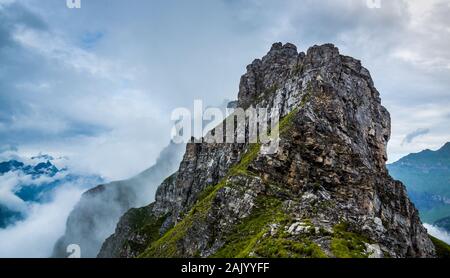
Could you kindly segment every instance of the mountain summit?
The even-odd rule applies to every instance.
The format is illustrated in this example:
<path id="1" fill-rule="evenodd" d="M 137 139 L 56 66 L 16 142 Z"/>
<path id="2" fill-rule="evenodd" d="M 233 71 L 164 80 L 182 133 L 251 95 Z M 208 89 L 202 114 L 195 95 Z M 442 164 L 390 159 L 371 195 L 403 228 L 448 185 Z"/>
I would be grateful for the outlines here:
<path id="1" fill-rule="evenodd" d="M 279 151 L 274 154 L 263 154 L 260 144 L 188 144 L 184 158 L 177 172 L 165 180 L 158 189 L 155 202 L 144 208 L 130 210 L 121 219 L 114 233 L 103 245 L 98 257 L 411 257 L 435 257 L 435 248 L 420 221 L 418 212 L 408 198 L 404 185 L 390 177 L 386 168 L 386 146 L 390 136 L 390 115 L 383 106 L 368 70 L 356 59 L 341 55 L 336 47 L 330 44 L 311 47 L 306 53 L 298 52 L 293 44 L 275 43 L 266 56 L 251 63 L 239 83 L 238 106 L 244 108 L 251 107 L 278 108 L 281 114 Z"/>

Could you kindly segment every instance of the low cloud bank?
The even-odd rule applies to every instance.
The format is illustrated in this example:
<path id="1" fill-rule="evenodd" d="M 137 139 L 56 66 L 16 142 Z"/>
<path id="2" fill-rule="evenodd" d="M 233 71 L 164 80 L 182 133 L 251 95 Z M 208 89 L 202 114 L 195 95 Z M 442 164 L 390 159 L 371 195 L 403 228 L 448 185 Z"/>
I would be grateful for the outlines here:
<path id="1" fill-rule="evenodd" d="M 450 244 L 450 233 L 436 226 L 425 223 L 424 226 L 427 229 L 429 234 L 447 243 L 448 244 Z"/>
<path id="2" fill-rule="evenodd" d="M 31 205 L 28 217 L 23 221 L 18 222 L 14 225 L 0 231 L 0 258 L 41 258 L 50 257 L 54 243 L 64 232 L 66 220 L 69 214 L 79 199 L 83 191 L 75 185 L 64 185 L 53 192 L 53 201 L 46 204 L 35 204 Z"/>
<path id="3" fill-rule="evenodd" d="M 98 176 L 72 172 L 64 164 L 68 161 L 63 158 L 55 159 L 48 155 L 41 155 L 30 157 L 19 153 L 17 149 L 0 151 L 0 161 L 2 165 L 0 175 L 0 210 L 0 227 L 0 258 L 41 258 L 50 257 L 53 249 L 53 245 L 64 232 L 67 217 L 80 198 L 83 192 L 103 181 Z"/>

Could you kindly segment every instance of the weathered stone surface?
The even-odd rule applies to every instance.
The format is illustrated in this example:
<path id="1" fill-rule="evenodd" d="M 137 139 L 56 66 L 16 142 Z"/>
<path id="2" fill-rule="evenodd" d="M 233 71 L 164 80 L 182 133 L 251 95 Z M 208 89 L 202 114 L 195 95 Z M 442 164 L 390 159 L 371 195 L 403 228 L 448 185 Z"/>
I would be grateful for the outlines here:
<path id="1" fill-rule="evenodd" d="M 408 198 L 404 186 L 390 177 L 385 166 L 387 158 L 386 146 L 390 136 L 390 115 L 383 106 L 369 73 L 357 59 L 340 55 L 338 49 L 330 44 L 312 47 L 306 53 L 297 53 L 295 45 L 276 43 L 265 57 L 250 64 L 240 81 L 238 103 L 240 107 L 278 107 L 283 118 L 280 124 L 280 147 L 278 152 L 272 155 L 261 154 L 259 145 L 243 144 L 189 144 L 178 172 L 163 183 L 158 190 L 155 203 L 147 210 L 150 218 L 165 219 L 159 227 L 160 237 L 146 242 L 146 249 L 130 250 L 126 243 L 139 235 L 139 229 L 127 228 L 134 225 L 124 215 L 114 235 L 104 243 L 100 256 L 143 257 L 206 257 L 210 256 L 273 257 L 434 257 L 434 247 L 419 219 L 417 210 Z"/>

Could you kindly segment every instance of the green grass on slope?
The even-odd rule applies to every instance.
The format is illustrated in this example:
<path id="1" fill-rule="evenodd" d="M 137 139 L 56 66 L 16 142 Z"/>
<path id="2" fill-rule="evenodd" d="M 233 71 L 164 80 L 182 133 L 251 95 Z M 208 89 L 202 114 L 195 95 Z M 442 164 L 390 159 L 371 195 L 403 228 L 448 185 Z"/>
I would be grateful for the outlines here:
<path id="1" fill-rule="evenodd" d="M 440 258 L 450 258 L 450 246 L 446 243 L 430 235 L 429 236 L 434 245 L 436 249 L 436 255 Z"/>
<path id="2" fill-rule="evenodd" d="M 176 257 L 180 257 L 177 246 L 179 241 L 184 238 L 189 228 L 193 226 L 194 221 L 201 221 L 205 219 L 210 208 L 213 200 L 218 190 L 222 188 L 225 184 L 225 179 L 211 189 L 205 197 L 196 203 L 189 213 L 184 217 L 182 221 L 178 223 L 171 229 L 167 232 L 159 239 L 151 244 L 139 257 L 153 257 L 157 258 Z"/>
<path id="3" fill-rule="evenodd" d="M 275 197 L 264 195 L 260 195 L 257 200 L 256 207 L 250 216 L 246 218 L 238 225 L 233 230 L 226 238 L 224 246 L 213 256 L 219 258 L 246 258 L 253 257 L 276 258 L 324 258 L 326 256 L 319 246 L 306 238 L 301 239 L 293 238 L 289 238 L 289 235 L 283 230 L 287 224 L 293 222 L 281 209 L 281 201 Z M 270 234 L 270 225 L 277 225 L 282 230 L 273 235 Z"/>
<path id="4" fill-rule="evenodd" d="M 274 222 L 277 218 L 282 217 L 279 211 L 280 202 L 276 199 L 270 198 L 257 198 L 256 207 L 250 216 L 246 218 L 232 230 L 229 236 L 228 236 L 224 245 L 213 257 L 226 258 L 231 258 L 235 257 L 242 258 L 249 257 L 249 255 L 257 243 L 268 230 L 268 224 Z"/>
<path id="5" fill-rule="evenodd" d="M 184 238 L 189 228 L 193 227 L 194 221 L 201 221 L 205 219 L 211 207 L 213 201 L 218 191 L 224 187 L 227 183 L 228 178 L 231 176 L 241 174 L 241 175 L 248 174 L 247 169 L 250 163 L 256 158 L 259 153 L 260 148 L 260 144 L 252 144 L 239 163 L 230 169 L 229 175 L 221 180 L 217 185 L 206 188 L 199 197 L 198 201 L 185 217 L 171 229 L 167 232 L 159 239 L 151 244 L 141 255 L 141 257 L 178 257 L 181 255 L 178 251 L 177 245 L 180 240 Z"/>
<path id="6" fill-rule="evenodd" d="M 138 209 L 134 209 L 130 211 L 130 223 L 134 223 L 133 224 L 134 229 L 137 229 L 137 234 L 146 234 L 146 242 L 152 242 L 159 238 L 159 229 L 165 220 L 166 216 L 158 218 L 149 215 L 147 208 L 140 208 Z M 144 251 L 141 249 L 145 248 L 145 244 L 143 247 L 142 243 L 137 243 L 133 241 L 125 241 L 123 248 L 129 248 L 133 250 Z"/>
<path id="7" fill-rule="evenodd" d="M 333 228 L 333 237 L 331 243 L 331 250 L 337 258 L 366 258 L 370 255 L 366 253 L 366 248 L 365 243 L 370 242 L 365 238 L 358 234 L 348 231 L 348 225 L 345 223 L 340 223 Z"/>

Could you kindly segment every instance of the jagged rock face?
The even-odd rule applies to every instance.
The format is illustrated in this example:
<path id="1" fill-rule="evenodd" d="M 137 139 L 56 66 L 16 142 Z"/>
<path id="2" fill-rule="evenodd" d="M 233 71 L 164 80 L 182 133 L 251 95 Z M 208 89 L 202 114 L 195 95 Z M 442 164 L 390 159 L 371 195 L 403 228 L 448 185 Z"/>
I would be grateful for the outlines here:
<path id="1" fill-rule="evenodd" d="M 358 60 L 341 55 L 336 47 L 329 44 L 311 47 L 306 54 L 297 52 L 295 45 L 276 43 L 263 59 L 254 61 L 241 79 L 238 103 L 240 107 L 279 108 L 282 119 L 280 123 L 280 149 L 273 155 L 262 155 L 259 144 L 189 144 L 179 171 L 163 183 L 158 190 L 155 203 L 145 208 L 147 215 L 138 228 L 130 228 L 133 213 L 126 214 L 119 223 L 115 234 L 103 244 L 101 257 L 195 257 L 403 257 L 434 257 L 434 247 L 419 219 L 417 211 L 408 198 L 404 186 L 390 177 L 386 169 L 386 146 L 390 136 L 390 115 L 382 105 L 369 73 Z M 142 235 L 142 226 L 160 231 L 159 237 Z M 139 250 L 129 250 L 132 244 L 140 245 Z"/>
<path id="2" fill-rule="evenodd" d="M 136 207 L 140 207 L 147 204 L 152 200 L 157 187 L 167 176 L 176 171 L 179 164 L 182 158 L 184 146 L 172 143 L 162 151 L 154 166 L 151 167 L 135 177 L 128 180 L 112 182 L 105 185 L 100 185 L 84 193 L 74 209 L 69 216 L 67 221 L 65 234 L 58 240 L 54 247 L 52 257 L 67 257 L 66 247 L 72 244 L 78 244 L 81 249 L 81 254 L 83 258 L 89 258 L 96 257 L 105 239 L 113 233 L 118 222 L 121 216 L 130 209 Z"/>
<path id="3" fill-rule="evenodd" d="M 209 185 L 218 183 L 227 173 L 231 165 L 235 164 L 239 160 L 239 155 L 243 148 L 244 144 L 188 144 L 185 155 L 178 172 L 165 181 L 157 190 L 154 211 L 157 215 L 162 216 L 168 213 L 172 215 L 168 220 L 176 223 L 178 215 L 193 205 L 193 203 L 197 200 L 197 196 Z"/>

